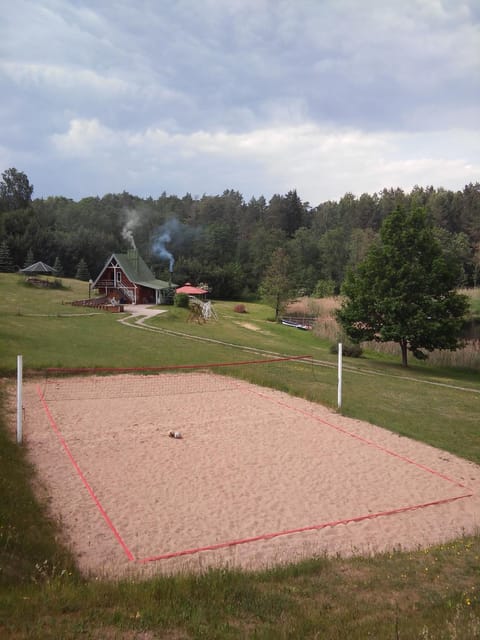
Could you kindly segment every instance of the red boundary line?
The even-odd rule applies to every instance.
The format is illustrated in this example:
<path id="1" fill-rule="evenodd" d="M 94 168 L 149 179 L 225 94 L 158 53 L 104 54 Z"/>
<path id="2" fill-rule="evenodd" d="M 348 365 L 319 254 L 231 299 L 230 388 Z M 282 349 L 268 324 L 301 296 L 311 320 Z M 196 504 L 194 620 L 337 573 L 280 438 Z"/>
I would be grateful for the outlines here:
<path id="1" fill-rule="evenodd" d="M 448 503 L 465 498 L 472 497 L 472 493 L 411 506 L 403 507 L 391 510 L 329 522 L 292 529 L 241 539 L 175 552 L 168 553 L 157 556 L 142 558 L 138 558 L 137 562 L 143 564 L 188 555 L 192 555 L 200 552 L 217 550 L 243 544 L 265 540 L 269 540 L 278 537 L 304 532 L 353 523 L 355 523 L 375 518 L 388 516 L 432 506 Z"/>
<path id="2" fill-rule="evenodd" d="M 230 547 L 288 535 L 354 523 L 376 518 L 399 514 L 433 506 L 445 504 L 474 496 L 473 492 L 452 497 L 415 505 L 334 521 L 312 525 L 240 539 L 148 557 L 142 558 L 135 558 L 111 521 L 89 484 L 73 456 L 54 419 L 39 387 L 37 391 L 52 427 L 83 483 L 115 537 L 124 550 L 129 560 L 142 564 L 185 556 L 207 551 L 212 551 Z M 374 442 L 331 423 L 306 411 L 297 408 L 289 404 L 269 397 L 265 394 L 250 389 L 249 391 L 262 398 L 306 416 L 357 440 L 410 464 L 462 488 L 468 487 L 430 468 Z M 158 370 L 174 368 L 205 368 L 215 366 L 225 366 L 225 364 L 246 364 L 308 358 L 312 356 L 296 356 L 291 358 L 283 358 L 272 360 L 251 361 L 239 363 L 228 363 L 212 365 L 183 365 L 171 367 L 151 368 Z M 87 372 L 93 370 L 79 369 L 75 371 Z M 236 383 L 232 381 L 233 386 L 241 386 Z M 51 369 L 48 371 L 60 371 Z M 116 369 L 107 369 L 111 371 Z"/>
<path id="3" fill-rule="evenodd" d="M 466 494 L 415 505 L 402 507 L 390 510 L 344 519 L 271 533 L 195 548 L 138 559 L 137 562 L 144 564 L 207 551 L 212 551 L 253 542 L 272 539 L 278 537 L 354 523 L 376 518 L 389 516 L 424 508 L 450 503 L 462 499 L 471 497 L 475 494 L 471 492 Z M 249 388 L 248 391 L 262 398 L 324 424 L 340 432 L 401 460 L 418 467 L 422 470 L 437 476 L 461 488 L 467 488 L 466 486 L 428 467 L 386 448 L 374 442 L 331 423 L 308 412 L 297 408 L 289 404 L 270 397 L 263 393 Z M 239 383 L 232 381 L 233 386 L 240 387 Z"/>
<path id="4" fill-rule="evenodd" d="M 78 373 L 87 374 L 114 372 L 120 373 L 137 372 L 145 371 L 146 372 L 156 371 L 196 369 L 206 369 L 230 366 L 238 366 L 254 364 L 281 362 L 299 360 L 307 360 L 312 361 L 313 355 L 301 355 L 299 356 L 291 356 L 233 362 L 201 364 L 172 365 L 149 367 L 119 367 L 121 368 L 109 367 L 77 368 L 46 368 L 46 376 L 59 373 L 68 374 L 74 374 Z"/>
<path id="5" fill-rule="evenodd" d="M 379 450 L 393 457 L 395 457 L 407 463 L 417 467 L 431 474 L 441 478 L 461 488 L 470 490 L 467 486 L 429 467 L 400 454 L 360 435 L 353 433 L 342 427 L 331 423 L 305 410 L 299 409 L 288 403 L 270 397 L 262 392 L 250 389 L 248 391 L 273 403 L 291 410 L 323 424 L 341 433 Z M 235 386 L 240 386 L 239 383 L 232 380 L 231 384 Z"/>
<path id="6" fill-rule="evenodd" d="M 115 527 L 94 492 L 84 475 L 70 450 L 57 425 L 46 402 L 40 387 L 37 387 L 37 392 L 52 427 L 57 437 L 68 456 L 83 484 L 89 493 L 98 509 L 117 540 L 119 542 L 128 558 L 132 562 L 135 558 Z"/>

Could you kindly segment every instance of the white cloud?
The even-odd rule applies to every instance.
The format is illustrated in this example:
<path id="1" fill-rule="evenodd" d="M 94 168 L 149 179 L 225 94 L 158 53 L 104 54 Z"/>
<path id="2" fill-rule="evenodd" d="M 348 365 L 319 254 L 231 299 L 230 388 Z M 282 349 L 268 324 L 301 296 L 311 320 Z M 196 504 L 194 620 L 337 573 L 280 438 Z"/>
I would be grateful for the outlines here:
<path id="1" fill-rule="evenodd" d="M 107 153 L 114 150 L 118 143 L 114 132 L 107 127 L 103 126 L 97 119 L 86 120 L 78 119 L 74 119 L 70 121 L 69 131 L 65 134 L 54 134 L 52 137 L 53 144 L 63 155 L 73 157 L 89 157 L 92 159 L 99 153 Z"/>
<path id="2" fill-rule="evenodd" d="M 129 90 L 129 85 L 125 80 L 96 72 L 90 69 L 39 63 L 6 62 L 0 64 L 0 68 L 13 82 L 30 87 L 34 85 L 38 86 L 46 85 L 57 90 L 72 91 L 91 91 L 97 94 L 113 94 L 117 96 Z"/>
<path id="3" fill-rule="evenodd" d="M 480 176 L 480 163 L 471 162 L 462 150 L 462 143 L 471 148 L 480 143 L 480 137 L 466 141 L 464 132 L 454 130 L 442 133 L 442 139 L 431 144 L 435 134 L 417 135 L 389 132 L 371 134 L 353 129 L 326 129 L 312 123 L 295 126 L 276 126 L 243 133 L 197 131 L 190 134 L 171 133 L 159 128 L 113 131 L 96 120 L 73 120 L 67 132 L 52 137 L 53 146 L 66 157 L 98 162 L 100 174 L 105 180 L 105 193 L 112 190 L 108 185 L 114 169 L 115 179 L 124 181 L 124 188 L 146 192 L 152 176 L 157 176 L 161 181 L 156 190 L 176 193 L 199 192 L 221 193 L 226 188 L 246 189 L 244 196 L 281 194 L 295 187 L 302 198 L 315 204 L 328 199 L 337 199 L 348 191 L 358 193 L 380 191 L 383 187 L 398 186 L 408 190 L 417 184 L 459 188 Z M 264 190 L 253 192 L 247 188 L 249 184 L 258 185 L 261 180 Z M 237 181 L 236 185 L 231 183 L 232 177 Z"/>

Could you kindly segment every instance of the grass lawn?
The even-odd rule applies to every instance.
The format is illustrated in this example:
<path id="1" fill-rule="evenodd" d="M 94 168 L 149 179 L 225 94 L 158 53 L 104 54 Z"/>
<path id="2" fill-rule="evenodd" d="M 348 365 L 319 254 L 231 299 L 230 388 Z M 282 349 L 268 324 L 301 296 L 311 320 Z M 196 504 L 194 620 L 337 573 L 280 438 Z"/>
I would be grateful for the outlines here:
<path id="1" fill-rule="evenodd" d="M 328 638 L 337 639 L 480 638 L 480 536 L 459 539 L 446 545 L 412 553 L 398 552 L 369 558 L 329 559 L 322 557 L 294 565 L 256 573 L 215 570 L 204 574 L 157 578 L 141 582 L 89 580 L 79 575 L 69 554 L 57 541 L 57 524 L 47 519 L 42 498 L 34 497 L 31 488 L 33 473 L 21 450 L 7 434 L 6 422 L 14 418 L 5 400 L 5 388 L 14 381 L 17 354 L 23 354 L 26 375 L 47 367 L 156 366 L 193 363 L 236 362 L 263 357 L 265 353 L 312 355 L 315 363 L 231 368 L 230 373 L 335 407 L 337 394 L 336 357 L 329 352 L 329 344 L 308 333 L 270 322 L 271 310 L 260 304 L 247 304 L 247 314 L 234 313 L 234 302 L 219 302 L 214 305 L 219 320 L 202 325 L 187 323 L 185 310 L 169 307 L 165 313 L 147 321 L 147 330 L 119 323 L 121 316 L 70 306 L 68 302 L 86 296 L 86 284 L 69 279 L 62 290 L 28 288 L 17 275 L 0 274 L 0 366 L 2 372 L 0 430 L 0 638 L 172 638 Z M 370 354 L 356 360 L 345 359 L 343 412 L 418 439 L 480 463 L 478 372 L 436 368 L 420 363 L 403 370 L 395 358 Z"/>

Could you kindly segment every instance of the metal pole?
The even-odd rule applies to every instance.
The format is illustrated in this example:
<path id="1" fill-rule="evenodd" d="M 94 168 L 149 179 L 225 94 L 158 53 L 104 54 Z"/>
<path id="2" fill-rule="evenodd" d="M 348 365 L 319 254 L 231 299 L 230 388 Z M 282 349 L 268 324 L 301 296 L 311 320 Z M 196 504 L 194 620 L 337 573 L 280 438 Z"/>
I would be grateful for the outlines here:
<path id="1" fill-rule="evenodd" d="M 17 443 L 20 444 L 22 443 L 23 435 L 23 405 L 22 396 L 23 388 L 22 390 L 23 370 L 23 356 L 18 354 L 17 359 Z"/>
<path id="2" fill-rule="evenodd" d="M 342 343 L 338 343 L 338 392 L 337 401 L 338 409 L 341 409 L 342 405 Z"/>

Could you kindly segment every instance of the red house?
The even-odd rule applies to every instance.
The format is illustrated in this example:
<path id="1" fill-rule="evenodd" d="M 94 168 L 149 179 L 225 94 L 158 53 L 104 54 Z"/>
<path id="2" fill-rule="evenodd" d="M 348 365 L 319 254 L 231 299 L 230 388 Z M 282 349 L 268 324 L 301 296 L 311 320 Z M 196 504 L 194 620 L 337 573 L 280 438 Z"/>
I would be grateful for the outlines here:
<path id="1" fill-rule="evenodd" d="M 177 285 L 156 278 L 141 257 L 135 248 L 126 253 L 114 253 L 108 260 L 98 276 L 92 283 L 92 289 L 98 290 L 100 294 L 117 299 L 120 303 L 131 304 L 166 304 L 172 302 L 174 291 Z"/>

